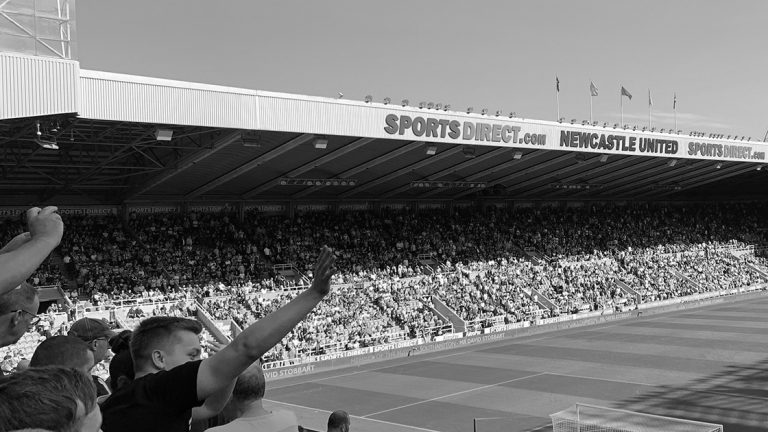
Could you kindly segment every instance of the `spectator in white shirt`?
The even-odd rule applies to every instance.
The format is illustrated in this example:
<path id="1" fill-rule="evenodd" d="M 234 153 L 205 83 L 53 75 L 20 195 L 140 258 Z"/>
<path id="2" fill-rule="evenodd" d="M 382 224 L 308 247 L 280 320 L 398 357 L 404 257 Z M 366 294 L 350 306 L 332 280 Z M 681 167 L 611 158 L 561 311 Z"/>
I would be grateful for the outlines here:
<path id="1" fill-rule="evenodd" d="M 270 411 L 264 408 L 262 402 L 266 388 L 264 375 L 260 362 L 256 362 L 238 377 L 230 401 L 223 411 L 224 418 L 230 422 L 225 425 L 209 429 L 208 432 L 248 432 L 253 431 L 276 432 L 293 432 L 298 430 L 298 423 L 295 415 L 291 411 L 279 410 Z"/>

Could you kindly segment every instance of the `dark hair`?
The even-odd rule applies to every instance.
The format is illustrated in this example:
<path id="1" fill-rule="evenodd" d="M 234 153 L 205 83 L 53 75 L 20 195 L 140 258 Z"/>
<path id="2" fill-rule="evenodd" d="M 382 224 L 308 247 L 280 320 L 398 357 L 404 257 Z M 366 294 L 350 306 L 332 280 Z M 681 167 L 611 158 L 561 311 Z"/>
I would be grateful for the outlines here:
<path id="1" fill-rule="evenodd" d="M 96 390 L 92 379 L 78 370 L 56 366 L 32 368 L 0 378 L 0 430 L 7 431 L 31 428 L 36 428 L 56 432 L 79 432 L 83 415 L 78 417 L 78 401 L 84 405 L 86 415 L 92 412 L 96 404 Z"/>
<path id="2" fill-rule="evenodd" d="M 150 361 L 152 351 L 160 345 L 167 344 L 176 331 L 189 331 L 199 335 L 202 331 L 202 327 L 201 323 L 195 320 L 185 318 L 164 316 L 155 316 L 147 319 L 141 322 L 134 331 L 130 344 L 130 350 L 134 364 L 134 368 L 137 372 Z"/>
<path id="3" fill-rule="evenodd" d="M 88 344 L 77 337 L 69 336 L 54 336 L 43 341 L 35 350 L 30 362 L 30 367 L 55 366 L 62 366 L 72 368 L 80 368 L 87 361 L 92 350 Z"/>
<path id="4" fill-rule="evenodd" d="M 349 425 L 350 421 L 348 413 L 342 410 L 338 410 L 333 412 L 329 417 L 327 426 L 329 430 L 333 428 L 336 429 Z"/>
<path id="5" fill-rule="evenodd" d="M 109 373 L 110 377 L 109 384 L 112 391 L 114 392 L 120 389 L 125 384 L 134 380 L 135 376 L 133 360 L 132 360 L 130 352 L 128 350 L 124 350 L 114 356 L 111 360 L 109 366 Z"/>
<path id="6" fill-rule="evenodd" d="M 247 369 L 237 378 L 235 386 L 232 393 L 233 398 L 241 401 L 256 400 L 262 399 L 264 397 L 266 388 L 265 377 L 260 362 L 256 362 Z"/>
<path id="7" fill-rule="evenodd" d="M 38 294 L 36 289 L 30 284 L 25 282 L 18 287 L 0 296 L 0 315 L 6 314 L 13 310 L 23 309 L 33 304 Z M 33 313 L 37 313 L 37 311 L 27 311 Z"/>
<path id="8" fill-rule="evenodd" d="M 133 332 L 130 330 L 123 330 L 118 334 L 110 338 L 108 342 L 111 350 L 115 355 L 119 354 L 124 351 L 130 351 L 130 341 L 131 341 Z"/>

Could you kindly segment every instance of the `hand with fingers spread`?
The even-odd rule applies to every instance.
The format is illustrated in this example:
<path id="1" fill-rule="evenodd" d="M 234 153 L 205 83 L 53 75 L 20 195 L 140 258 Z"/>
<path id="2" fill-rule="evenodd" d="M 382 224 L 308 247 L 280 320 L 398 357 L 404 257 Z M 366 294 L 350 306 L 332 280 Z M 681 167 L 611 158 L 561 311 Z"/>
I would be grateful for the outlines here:
<path id="1" fill-rule="evenodd" d="M 323 296 L 327 295 L 330 291 L 330 279 L 335 274 L 336 270 L 335 264 L 336 258 L 333 251 L 327 246 L 323 246 L 314 269 L 314 278 L 312 282 L 311 288 L 314 292 Z"/>
<path id="2" fill-rule="evenodd" d="M 54 206 L 49 206 L 42 209 L 35 207 L 28 210 L 26 214 L 28 228 L 32 239 L 46 241 L 52 243 L 54 247 L 59 244 L 63 235 L 63 223 L 60 215 L 55 212 L 59 209 Z"/>

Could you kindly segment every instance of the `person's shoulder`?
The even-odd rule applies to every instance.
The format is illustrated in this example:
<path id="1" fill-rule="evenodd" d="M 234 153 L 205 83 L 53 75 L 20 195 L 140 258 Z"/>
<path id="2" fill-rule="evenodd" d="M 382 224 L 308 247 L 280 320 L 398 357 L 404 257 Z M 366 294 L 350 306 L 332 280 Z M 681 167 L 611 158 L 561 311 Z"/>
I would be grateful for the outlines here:
<path id="1" fill-rule="evenodd" d="M 284 419 L 285 420 L 289 420 L 289 419 L 294 421 L 297 422 L 297 418 L 293 411 L 277 409 L 276 410 L 272 410 L 272 415 L 278 418 Z"/>

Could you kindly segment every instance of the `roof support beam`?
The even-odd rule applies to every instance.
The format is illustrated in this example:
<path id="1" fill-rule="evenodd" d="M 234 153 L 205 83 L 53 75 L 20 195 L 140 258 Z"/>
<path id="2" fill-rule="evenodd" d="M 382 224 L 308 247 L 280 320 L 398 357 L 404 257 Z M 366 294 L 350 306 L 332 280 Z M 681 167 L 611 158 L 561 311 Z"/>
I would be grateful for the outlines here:
<path id="1" fill-rule="evenodd" d="M 90 179 L 84 182 L 79 183 L 82 184 L 91 184 L 106 181 L 110 181 L 118 179 L 131 177 L 138 176 L 145 176 L 149 173 L 160 171 L 162 169 L 156 168 L 151 168 L 148 170 L 128 173 L 122 174 L 106 175 L 102 177 Z M 128 187 L 131 185 L 126 185 L 124 186 Z"/>
<path id="2" fill-rule="evenodd" d="M 279 177 L 274 178 L 244 193 L 242 198 L 246 199 L 250 197 L 266 191 L 274 187 L 279 184 L 280 178 L 287 177 L 292 178 L 303 174 L 311 170 L 334 160 L 344 155 L 360 148 L 375 140 L 371 138 L 361 138 L 334 151 L 307 163 Z"/>
<path id="3" fill-rule="evenodd" d="M 492 181 L 492 183 L 499 184 L 503 183 L 504 181 L 522 176 L 532 173 L 556 164 L 573 158 L 573 153 L 566 153 L 545 162 L 535 164 L 526 168 L 506 175 L 498 179 Z M 476 192 L 476 190 L 468 189 L 453 196 L 456 198 Z"/>
<path id="4" fill-rule="evenodd" d="M 345 198 L 398 177 L 404 174 L 432 163 L 462 152 L 463 150 L 462 146 L 456 146 L 453 148 L 442 151 L 438 154 L 419 161 L 361 185 L 340 194 L 340 198 Z"/>
<path id="5" fill-rule="evenodd" d="M 312 134 L 303 134 L 269 151 L 222 175 L 202 185 L 185 195 L 185 199 L 192 199 L 244 174 L 253 169 L 273 159 L 294 148 L 311 140 L 315 136 Z"/>
<path id="6" fill-rule="evenodd" d="M 618 166 L 632 160 L 635 157 L 631 157 L 623 159 L 616 160 L 606 163 L 592 169 L 562 178 L 558 178 L 558 181 L 567 182 L 576 180 L 582 177 L 588 177 L 604 171 L 614 169 Z M 512 185 L 506 189 L 509 191 L 514 190 L 519 190 L 534 184 L 545 182 L 545 184 L 526 191 L 518 195 L 525 196 L 535 194 L 548 188 L 551 178 L 537 177 L 526 181 Z M 578 163 L 558 170 L 554 175 L 563 175 L 579 169 L 584 166 L 590 164 L 599 159 L 599 156 L 586 161 L 582 164 Z"/>
<path id="7" fill-rule="evenodd" d="M 475 158 L 466 160 L 453 166 L 442 170 L 427 177 L 426 180 L 432 181 L 437 180 L 446 175 L 451 174 L 457 171 L 471 166 L 489 159 L 495 158 L 500 156 L 504 153 L 511 151 L 511 148 L 498 148 Z M 410 189 L 410 184 L 406 184 L 381 195 L 381 198 L 388 198 Z"/>
<path id="8" fill-rule="evenodd" d="M 41 148 L 38 144 L 23 160 L 19 161 L 17 159 L 17 167 L 6 171 L 3 176 L 3 179 L 5 179 L 12 174 L 19 168 L 26 165 Z M 75 124 L 70 124 L 63 130 L 58 134 L 57 133 L 57 138 L 62 135 L 67 131 L 71 131 Z M 10 140 L 11 141 L 16 138 L 24 134 L 20 133 Z"/>
<path id="9" fill-rule="evenodd" d="M 690 189 L 738 175 L 755 170 L 756 166 L 751 164 L 746 164 L 747 166 L 740 164 L 730 168 L 717 170 L 707 175 L 695 177 L 685 181 L 680 184 L 681 189 L 677 190 L 663 191 L 654 197 L 657 198 L 680 192 L 684 190 Z M 652 195 L 657 191 L 650 191 L 639 195 L 636 197 L 644 197 Z"/>
<path id="10" fill-rule="evenodd" d="M 127 144 L 119 150 L 111 157 L 103 161 L 97 166 L 73 181 L 69 182 L 60 188 L 52 190 L 41 197 L 40 201 L 46 201 L 70 189 L 75 187 L 80 183 L 96 174 L 106 167 L 112 162 L 120 159 L 125 156 L 120 156 L 134 146 L 140 143 L 146 136 L 150 134 L 150 130 L 145 130 L 143 134 L 139 134 L 134 140 L 133 142 Z"/>
<path id="11" fill-rule="evenodd" d="M 573 155 L 569 153 L 554 158 L 548 161 L 537 164 L 521 170 L 514 172 L 493 181 L 495 183 L 501 184 L 509 180 L 523 176 L 532 172 L 534 172 L 573 158 Z"/>
<path id="12" fill-rule="evenodd" d="M 127 200 L 134 198 L 163 183 L 178 174 L 240 139 L 241 133 L 238 131 L 224 134 L 212 143 L 211 147 L 187 156 L 167 166 L 164 172 L 158 176 L 151 179 L 129 193 L 124 199 Z"/>
<path id="13" fill-rule="evenodd" d="M 93 168 L 95 165 L 72 164 L 68 163 L 57 164 L 53 163 L 41 163 L 33 162 L 31 163 L 23 163 L 23 166 L 31 168 Z M 123 170 L 127 169 L 144 170 L 157 170 L 157 168 L 145 166 L 113 166 L 109 165 L 103 169 L 114 169 Z M 0 166 L 18 166 L 19 164 L 11 162 L 0 162 Z"/>
<path id="14" fill-rule="evenodd" d="M 644 178 L 638 181 L 629 183 L 621 186 L 606 190 L 607 193 L 621 195 L 622 193 L 629 192 L 636 196 L 640 190 L 652 187 L 660 181 L 665 181 L 680 182 L 679 178 L 684 178 L 693 175 L 698 175 L 702 173 L 707 173 L 715 169 L 710 162 L 701 162 L 691 166 L 692 170 L 681 171 L 681 170 L 666 166 L 655 168 L 644 173 L 647 174 L 655 174 Z M 659 174 L 654 173 L 661 171 Z"/>
<path id="15" fill-rule="evenodd" d="M 423 146 L 423 142 L 419 141 L 413 141 L 392 151 L 388 152 L 369 161 L 348 170 L 338 175 L 337 178 L 349 178 L 372 167 L 399 156 L 422 146 Z M 312 186 L 291 196 L 292 198 L 297 199 L 313 193 L 324 186 Z"/>
<path id="16" fill-rule="evenodd" d="M 643 169 L 646 167 L 658 164 L 658 158 L 650 157 L 643 161 L 630 165 L 624 168 L 619 169 L 591 179 L 588 181 L 593 184 L 600 184 L 602 181 L 620 177 L 624 180 L 633 178 L 638 174 L 636 173 L 626 178 L 626 173 L 638 170 L 641 173 L 647 173 Z M 552 194 L 553 195 L 563 194 L 574 191 L 563 190 L 559 190 Z M 574 197 L 585 194 L 589 191 L 581 191 L 569 196 Z"/>
<path id="17" fill-rule="evenodd" d="M 481 179 L 488 174 L 494 173 L 520 162 L 520 160 L 513 159 L 499 164 L 489 168 L 482 170 L 467 177 L 464 181 L 482 181 Z M 536 150 L 524 156 L 527 160 L 535 156 L 546 154 L 546 151 L 540 150 Z M 436 189 L 424 193 L 419 196 L 421 198 L 425 198 L 440 193 L 442 190 Z"/>
<path id="18" fill-rule="evenodd" d="M 59 183 L 44 184 L 16 183 L 4 183 L 0 186 L 0 190 L 5 190 L 9 189 L 16 190 L 36 190 L 47 187 L 57 187 L 62 185 Z M 82 184 L 72 188 L 74 189 L 123 189 L 128 186 L 122 185 L 96 185 Z"/>

